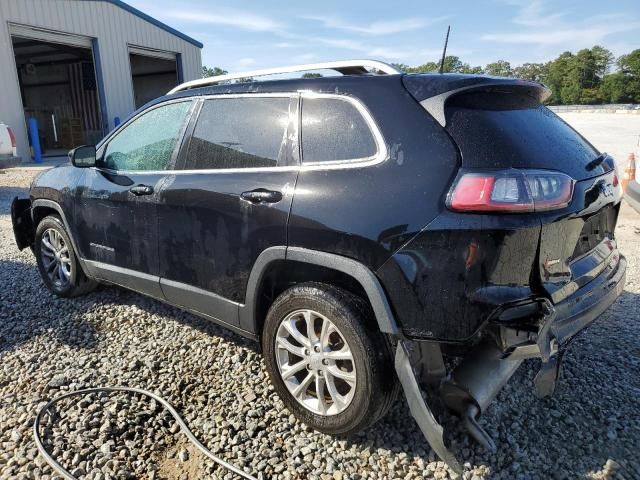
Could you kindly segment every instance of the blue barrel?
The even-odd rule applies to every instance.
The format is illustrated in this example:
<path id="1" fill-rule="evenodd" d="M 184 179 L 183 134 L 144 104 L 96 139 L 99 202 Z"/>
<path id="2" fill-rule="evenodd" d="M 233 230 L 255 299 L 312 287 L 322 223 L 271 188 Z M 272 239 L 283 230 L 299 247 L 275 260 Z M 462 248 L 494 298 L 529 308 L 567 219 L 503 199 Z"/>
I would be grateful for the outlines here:
<path id="1" fill-rule="evenodd" d="M 29 133 L 31 141 L 32 148 L 33 154 L 33 159 L 35 163 L 43 163 L 42 154 L 39 138 L 38 123 L 37 118 L 31 117 L 28 122 Z"/>

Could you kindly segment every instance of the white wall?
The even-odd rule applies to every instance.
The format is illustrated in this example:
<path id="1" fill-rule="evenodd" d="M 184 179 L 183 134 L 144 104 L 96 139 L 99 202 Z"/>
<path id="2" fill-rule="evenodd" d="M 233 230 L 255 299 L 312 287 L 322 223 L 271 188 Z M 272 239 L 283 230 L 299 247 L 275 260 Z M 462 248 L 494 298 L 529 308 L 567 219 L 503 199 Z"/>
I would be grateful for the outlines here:
<path id="1" fill-rule="evenodd" d="M 94 38 L 98 39 L 102 75 L 104 81 L 108 129 L 113 128 L 113 120 L 116 115 L 123 119 L 135 110 L 129 59 L 128 44 L 181 54 L 184 80 L 201 78 L 201 53 L 198 47 L 109 2 L 96 0 L 0 0 L 0 120 L 13 128 L 18 140 L 18 154 L 25 160 L 30 160 L 26 127 L 22 108 L 18 81 L 8 23 L 27 25 Z"/>

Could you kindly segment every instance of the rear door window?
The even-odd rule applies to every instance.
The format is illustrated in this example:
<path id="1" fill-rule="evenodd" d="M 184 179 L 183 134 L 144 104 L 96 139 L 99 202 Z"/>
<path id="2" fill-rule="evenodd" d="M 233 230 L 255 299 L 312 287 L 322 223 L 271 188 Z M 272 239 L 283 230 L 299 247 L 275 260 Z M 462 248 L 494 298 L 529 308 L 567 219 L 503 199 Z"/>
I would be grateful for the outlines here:
<path id="1" fill-rule="evenodd" d="M 240 97 L 236 98 L 205 99 L 189 144 L 185 169 L 210 169 L 263 168 L 285 165 L 286 160 L 287 130 L 289 120 L 289 97 Z"/>
<path id="2" fill-rule="evenodd" d="M 374 157 L 377 152 L 377 146 L 372 132 L 359 110 L 350 101 L 334 98 L 302 98 L 302 120 L 301 139 L 304 164 L 353 160 L 366 160 Z"/>

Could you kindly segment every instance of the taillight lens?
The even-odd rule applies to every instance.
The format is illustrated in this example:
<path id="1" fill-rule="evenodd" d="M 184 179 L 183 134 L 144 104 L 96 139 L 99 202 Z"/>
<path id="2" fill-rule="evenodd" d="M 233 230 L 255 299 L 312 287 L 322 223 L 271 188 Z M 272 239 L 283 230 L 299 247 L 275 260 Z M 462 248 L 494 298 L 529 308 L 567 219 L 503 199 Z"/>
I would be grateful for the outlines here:
<path id="1" fill-rule="evenodd" d="M 497 212 L 512 213 L 542 211 L 564 208 L 570 203 L 573 192 L 574 180 L 567 175 L 557 172 L 541 170 L 518 170 L 512 169 L 504 171 L 483 171 L 463 172 L 458 178 L 448 196 L 447 205 L 451 210 L 466 212 Z"/>
<path id="2" fill-rule="evenodd" d="M 16 141 L 15 135 L 11 128 L 7 127 L 7 131 L 9 135 L 12 146 L 13 155 L 15 156 L 17 152 L 16 151 L 17 146 Z"/>
<path id="3" fill-rule="evenodd" d="M 14 134 L 11 128 L 7 127 L 7 129 L 10 139 L 13 148 L 14 146 L 14 149 L 17 145 L 16 144 L 16 139 Z"/>

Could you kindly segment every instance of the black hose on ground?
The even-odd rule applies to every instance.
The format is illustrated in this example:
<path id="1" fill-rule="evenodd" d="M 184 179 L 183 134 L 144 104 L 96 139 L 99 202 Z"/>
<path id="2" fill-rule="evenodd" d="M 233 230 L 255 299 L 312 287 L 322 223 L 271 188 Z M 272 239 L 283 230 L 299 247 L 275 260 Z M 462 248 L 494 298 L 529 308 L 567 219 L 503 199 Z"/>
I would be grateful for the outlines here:
<path id="1" fill-rule="evenodd" d="M 111 393 L 118 392 L 136 393 L 153 399 L 161 404 L 172 416 L 180 427 L 180 429 L 190 442 L 207 457 L 224 468 L 247 480 L 257 480 L 257 478 L 245 472 L 215 455 L 200 442 L 190 430 L 184 421 L 175 409 L 167 401 L 155 394 L 148 391 L 132 387 L 100 387 L 96 388 L 90 388 L 69 392 L 61 395 L 53 399 L 40 409 L 34 422 L 34 437 L 36 445 L 40 453 L 53 470 L 67 480 L 77 480 L 45 450 L 40 433 L 40 424 L 43 417 L 53 405 L 67 398 L 101 392 Z"/>

